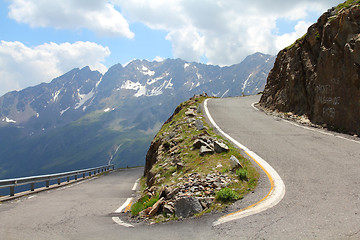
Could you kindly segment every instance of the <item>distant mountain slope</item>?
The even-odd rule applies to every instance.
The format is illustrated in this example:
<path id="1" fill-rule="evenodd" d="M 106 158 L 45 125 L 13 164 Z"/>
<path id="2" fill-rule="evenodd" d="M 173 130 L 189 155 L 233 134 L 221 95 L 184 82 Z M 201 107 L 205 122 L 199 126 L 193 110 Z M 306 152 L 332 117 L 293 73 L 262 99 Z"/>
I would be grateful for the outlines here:
<path id="1" fill-rule="evenodd" d="M 45 83 L 19 91 L 10 92 L 0 98 L 0 178 L 55 172 L 106 164 L 110 161 L 120 167 L 143 165 L 148 147 L 154 135 L 176 106 L 193 95 L 205 92 L 211 95 L 220 97 L 235 96 L 245 94 L 254 94 L 263 90 L 267 75 L 274 63 L 274 56 L 257 53 L 246 58 L 242 63 L 227 67 L 222 67 L 184 61 L 180 59 L 168 59 L 161 62 L 141 60 L 135 60 L 125 66 L 118 64 L 113 66 L 103 75 L 86 67 L 82 69 L 74 69 L 48 83 Z"/>

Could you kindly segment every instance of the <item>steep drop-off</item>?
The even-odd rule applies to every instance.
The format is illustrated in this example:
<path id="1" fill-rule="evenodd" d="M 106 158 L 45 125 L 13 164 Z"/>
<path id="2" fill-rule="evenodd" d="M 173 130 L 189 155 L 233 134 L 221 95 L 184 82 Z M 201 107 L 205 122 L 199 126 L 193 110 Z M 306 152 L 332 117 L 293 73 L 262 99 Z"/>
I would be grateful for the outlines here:
<path id="1" fill-rule="evenodd" d="M 306 35 L 298 40 L 292 45 L 283 50 L 278 54 L 275 64 L 268 77 L 265 89 L 260 101 L 260 106 L 270 110 L 284 112 L 291 112 L 297 115 L 306 115 L 313 123 L 325 126 L 331 129 L 359 134 L 360 130 L 360 16 L 360 6 L 359 1 L 348 1 L 329 10 L 320 17 L 317 22 L 310 27 Z"/>

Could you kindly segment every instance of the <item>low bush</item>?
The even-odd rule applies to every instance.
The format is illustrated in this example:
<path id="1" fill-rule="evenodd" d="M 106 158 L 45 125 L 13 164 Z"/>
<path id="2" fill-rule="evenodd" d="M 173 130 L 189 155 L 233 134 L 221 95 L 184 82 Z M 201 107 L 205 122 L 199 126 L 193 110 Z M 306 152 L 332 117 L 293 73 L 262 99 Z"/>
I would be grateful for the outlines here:
<path id="1" fill-rule="evenodd" d="M 135 203 L 131 206 L 131 212 L 133 216 L 137 215 L 142 211 L 148 208 L 148 207 L 152 207 L 159 199 L 159 196 L 157 195 L 151 198 L 149 198 L 146 194 L 145 196 L 141 198 Z"/>
<path id="2" fill-rule="evenodd" d="M 239 179 L 243 181 L 247 181 L 248 179 L 248 171 L 246 169 L 240 168 L 236 170 L 236 174 L 239 178 Z"/>
<path id="3" fill-rule="evenodd" d="M 224 188 L 222 189 L 216 193 L 215 199 L 218 201 L 223 202 L 233 202 L 239 199 L 239 195 L 236 192 L 229 188 Z"/>

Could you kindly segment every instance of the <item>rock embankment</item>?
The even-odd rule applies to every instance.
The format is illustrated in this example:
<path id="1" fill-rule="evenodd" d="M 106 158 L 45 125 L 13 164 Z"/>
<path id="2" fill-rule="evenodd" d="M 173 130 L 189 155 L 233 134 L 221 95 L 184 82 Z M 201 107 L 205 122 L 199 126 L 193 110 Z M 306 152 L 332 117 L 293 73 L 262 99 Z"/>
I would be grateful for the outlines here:
<path id="1" fill-rule="evenodd" d="M 293 115 L 303 116 L 315 124 L 333 129 L 359 135 L 360 131 L 360 17 L 360 8 L 359 1 L 347 1 L 337 7 L 330 9 L 319 18 L 317 22 L 310 27 L 306 35 L 297 41 L 291 46 L 283 50 L 278 54 L 275 64 L 268 77 L 266 86 L 260 101 L 260 106 L 268 110 L 284 112 Z"/>
<path id="2" fill-rule="evenodd" d="M 202 115 L 201 103 L 207 96 L 196 96 L 178 106 L 172 116 L 168 119 L 152 142 L 146 157 L 146 164 L 144 172 L 144 181 L 146 185 L 141 194 L 139 201 L 146 198 L 148 203 L 152 199 L 157 200 L 154 204 L 139 212 L 139 217 L 145 219 L 152 218 L 157 215 L 186 218 L 203 211 L 213 208 L 216 203 L 215 196 L 221 189 L 228 188 L 238 193 L 240 197 L 255 187 L 257 179 L 257 174 L 251 163 L 240 155 L 239 150 L 235 149 L 226 141 L 217 136 L 209 127 Z M 247 173 L 248 179 L 240 179 L 236 174 L 236 169 L 242 169 Z"/>

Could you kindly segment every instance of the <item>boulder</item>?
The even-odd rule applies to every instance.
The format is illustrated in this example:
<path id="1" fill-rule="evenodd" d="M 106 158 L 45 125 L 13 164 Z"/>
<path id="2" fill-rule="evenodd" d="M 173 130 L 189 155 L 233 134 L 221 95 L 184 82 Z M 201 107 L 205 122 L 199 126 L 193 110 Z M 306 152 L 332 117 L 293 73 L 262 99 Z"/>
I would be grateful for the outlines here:
<path id="1" fill-rule="evenodd" d="M 185 165 L 181 162 L 177 162 L 179 163 L 176 163 L 177 170 L 179 170 L 183 169 Z"/>
<path id="2" fill-rule="evenodd" d="M 236 157 L 232 155 L 230 158 L 230 161 L 231 169 L 235 169 L 242 168 L 244 167 L 242 165 Z"/>
<path id="3" fill-rule="evenodd" d="M 229 150 L 228 146 L 226 144 L 216 141 L 214 141 L 214 148 L 215 152 L 220 153 L 224 152 L 228 152 Z"/>
<path id="4" fill-rule="evenodd" d="M 193 148 L 195 149 L 199 149 L 203 146 L 208 146 L 208 144 L 204 141 L 200 139 L 196 139 L 193 144 Z"/>
<path id="5" fill-rule="evenodd" d="M 200 155 L 203 156 L 207 154 L 213 154 L 214 152 L 214 150 L 206 146 L 201 146 L 200 149 Z"/>
<path id="6" fill-rule="evenodd" d="M 200 119 L 196 119 L 195 122 L 195 126 L 197 130 L 201 130 L 205 129 L 205 127 L 203 123 Z"/>
<path id="7" fill-rule="evenodd" d="M 173 206 L 172 208 L 172 206 L 168 204 L 164 204 L 163 208 L 163 212 L 166 214 L 174 214 L 175 210 Z"/>
<path id="8" fill-rule="evenodd" d="M 191 117 L 195 117 L 196 115 L 195 110 L 193 109 L 188 109 L 185 113 L 186 116 Z"/>
<path id="9" fill-rule="evenodd" d="M 151 208 L 151 210 L 150 210 L 148 215 L 150 218 L 156 215 L 159 210 L 161 205 L 163 204 L 164 198 L 160 198 Z"/>
<path id="10" fill-rule="evenodd" d="M 178 188 L 172 190 L 167 194 L 167 198 L 165 199 L 170 199 L 174 198 L 177 193 L 179 193 L 180 189 Z"/>
<path id="11" fill-rule="evenodd" d="M 186 218 L 192 216 L 197 213 L 199 213 L 203 210 L 202 206 L 197 198 L 192 196 L 190 197 L 185 197 L 178 199 L 175 203 L 175 214 L 177 217 L 181 217 Z"/>

